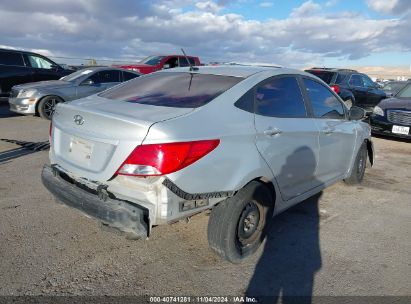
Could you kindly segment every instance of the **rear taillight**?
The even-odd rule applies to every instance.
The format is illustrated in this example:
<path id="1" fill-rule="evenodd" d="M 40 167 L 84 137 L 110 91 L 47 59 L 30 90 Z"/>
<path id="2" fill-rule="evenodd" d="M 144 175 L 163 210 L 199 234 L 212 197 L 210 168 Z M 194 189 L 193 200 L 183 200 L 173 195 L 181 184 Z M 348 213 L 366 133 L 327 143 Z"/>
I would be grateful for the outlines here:
<path id="1" fill-rule="evenodd" d="M 339 86 L 337 85 L 333 85 L 331 86 L 330 86 L 333 91 L 338 94 L 341 92 L 339 91 L 341 91 Z"/>
<path id="2" fill-rule="evenodd" d="M 219 145 L 220 141 L 218 138 L 213 140 L 208 140 L 185 142 L 154 144 L 143 145 L 137 146 L 120 167 L 116 173 L 122 175 L 147 176 L 155 176 L 173 173 L 186 167 L 200 159 L 212 151 Z"/>

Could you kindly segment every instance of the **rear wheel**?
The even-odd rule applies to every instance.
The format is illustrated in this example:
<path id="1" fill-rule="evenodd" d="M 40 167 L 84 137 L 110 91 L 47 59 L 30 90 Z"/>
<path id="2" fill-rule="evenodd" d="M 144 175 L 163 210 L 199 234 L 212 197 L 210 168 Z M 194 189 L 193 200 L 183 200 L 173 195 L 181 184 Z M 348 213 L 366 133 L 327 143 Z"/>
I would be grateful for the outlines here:
<path id="1" fill-rule="evenodd" d="M 364 176 L 366 167 L 367 159 L 367 149 L 365 141 L 361 146 L 357 154 L 350 176 L 346 179 L 344 181 L 348 184 L 356 184 L 361 183 L 362 180 Z"/>
<path id="2" fill-rule="evenodd" d="M 57 103 L 64 102 L 64 100 L 57 96 L 46 96 L 39 101 L 38 108 L 38 112 L 41 118 L 42 118 L 50 120 L 55 111 L 55 107 Z"/>
<path id="3" fill-rule="evenodd" d="M 210 246 L 217 254 L 233 263 L 238 263 L 255 252 L 261 244 L 265 236 L 268 220 L 271 216 L 272 212 L 273 200 L 269 189 L 261 183 L 254 181 L 243 188 L 234 196 L 225 200 L 212 209 L 208 225 L 208 239 Z"/>

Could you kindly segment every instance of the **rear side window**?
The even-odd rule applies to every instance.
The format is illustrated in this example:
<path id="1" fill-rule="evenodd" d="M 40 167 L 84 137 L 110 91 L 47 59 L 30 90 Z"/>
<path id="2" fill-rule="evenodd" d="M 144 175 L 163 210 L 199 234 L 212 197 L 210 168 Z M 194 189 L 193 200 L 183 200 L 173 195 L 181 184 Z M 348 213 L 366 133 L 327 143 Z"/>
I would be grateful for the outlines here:
<path id="1" fill-rule="evenodd" d="M 341 73 L 337 74 L 337 76 L 334 82 L 336 84 L 341 84 L 344 80 L 346 78 L 347 74 L 339 74 Z"/>
<path id="2" fill-rule="evenodd" d="M 120 71 L 114 70 L 107 70 L 105 71 L 100 71 L 99 73 L 101 81 L 101 83 L 105 83 L 120 82 Z"/>
<path id="3" fill-rule="evenodd" d="M 5 65 L 24 66 L 24 63 L 23 58 L 21 53 L 15 52 L 8 52 L 0 51 L 0 64 Z"/>
<path id="4" fill-rule="evenodd" d="M 284 77 L 280 78 L 274 78 L 257 87 L 255 93 L 255 113 L 263 116 L 280 117 L 306 117 L 306 111 L 302 95 L 297 81 L 295 77 Z"/>
<path id="5" fill-rule="evenodd" d="M 321 84 L 315 81 L 308 79 L 304 78 L 304 84 L 306 88 L 307 93 L 311 101 L 314 116 L 318 118 L 343 119 L 345 118 L 344 110 L 342 105 L 332 92 L 327 88 Z"/>
<path id="6" fill-rule="evenodd" d="M 184 108 L 195 108 L 203 106 L 239 82 L 244 78 L 227 76 L 189 73 L 171 72 L 165 73 L 155 73 L 136 78 L 112 89 L 105 91 L 98 95 L 104 98 L 136 103 L 160 106 Z"/>
<path id="7" fill-rule="evenodd" d="M 364 85 L 363 86 L 363 81 L 361 75 L 357 75 L 356 73 L 356 75 L 352 75 L 349 82 L 350 85 L 356 87 L 363 87 Z"/>
<path id="8" fill-rule="evenodd" d="M 123 75 L 124 81 L 127 81 L 135 78 L 139 76 L 139 75 L 136 74 L 123 71 Z"/>

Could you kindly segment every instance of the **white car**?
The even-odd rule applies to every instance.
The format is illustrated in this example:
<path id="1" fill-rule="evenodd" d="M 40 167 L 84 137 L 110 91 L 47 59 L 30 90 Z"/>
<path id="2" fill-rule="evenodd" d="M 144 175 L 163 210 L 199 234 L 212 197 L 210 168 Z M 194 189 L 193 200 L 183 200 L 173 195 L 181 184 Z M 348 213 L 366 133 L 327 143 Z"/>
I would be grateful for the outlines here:
<path id="1" fill-rule="evenodd" d="M 364 174 L 368 155 L 373 163 L 373 152 L 369 125 L 361 121 L 365 114 L 363 109 L 353 107 L 348 111 L 341 99 L 321 80 L 310 74 L 292 69 L 236 66 L 216 66 L 166 70 L 142 76 L 104 92 L 68 103 L 58 104 L 52 121 L 50 158 L 51 166 L 45 165 L 42 174 L 43 183 L 61 202 L 78 209 L 110 226 L 125 232 L 130 237 L 148 237 L 153 226 L 172 222 L 212 208 L 208 230 L 209 244 L 218 254 L 232 262 L 240 262 L 256 250 L 264 238 L 266 224 L 273 216 L 319 192 L 329 185 L 342 180 L 352 183 L 360 183 Z"/>

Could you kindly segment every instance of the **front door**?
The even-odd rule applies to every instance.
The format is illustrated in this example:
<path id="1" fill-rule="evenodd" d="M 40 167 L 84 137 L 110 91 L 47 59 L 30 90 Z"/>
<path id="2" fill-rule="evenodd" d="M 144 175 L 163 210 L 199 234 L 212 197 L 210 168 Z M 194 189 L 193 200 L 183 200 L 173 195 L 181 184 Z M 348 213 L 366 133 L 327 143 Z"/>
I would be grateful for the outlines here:
<path id="1" fill-rule="evenodd" d="M 256 145 L 262 156 L 270 167 L 277 181 L 283 200 L 288 200 L 304 193 L 320 184 L 315 175 L 319 154 L 318 135 L 318 129 L 313 119 L 307 117 L 306 108 L 297 79 L 293 76 L 280 76 L 271 78 L 263 82 L 255 88 L 255 113 Z"/>
<path id="2" fill-rule="evenodd" d="M 312 79 L 304 78 L 303 82 L 305 86 L 307 94 L 310 100 L 313 114 L 320 133 L 319 140 L 319 146 L 320 150 L 318 167 L 316 175 L 319 180 L 324 183 L 343 177 L 349 169 L 355 144 L 355 124 L 348 120 L 346 112 L 341 102 L 329 88 L 318 82 Z"/>

